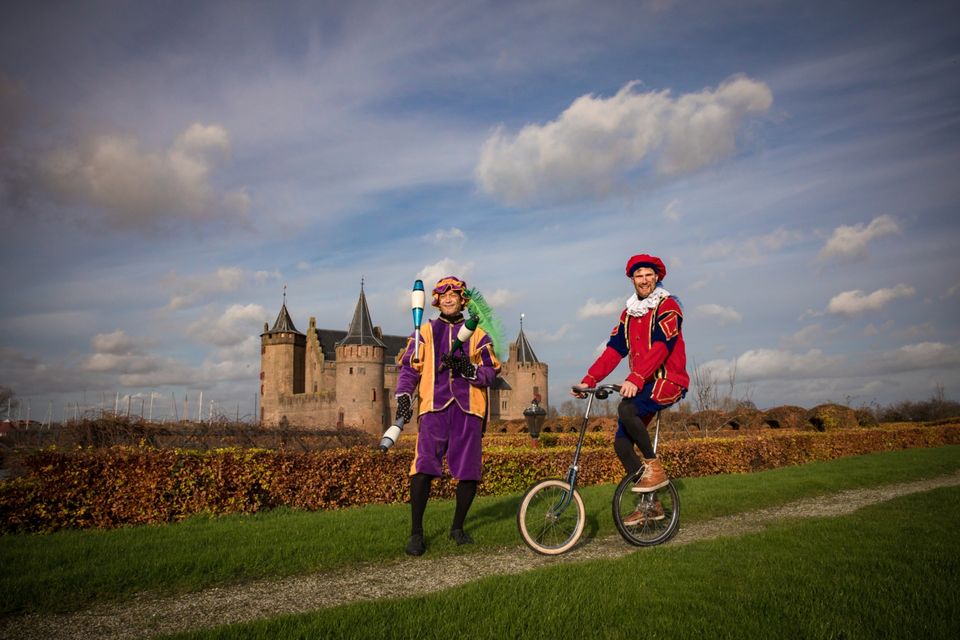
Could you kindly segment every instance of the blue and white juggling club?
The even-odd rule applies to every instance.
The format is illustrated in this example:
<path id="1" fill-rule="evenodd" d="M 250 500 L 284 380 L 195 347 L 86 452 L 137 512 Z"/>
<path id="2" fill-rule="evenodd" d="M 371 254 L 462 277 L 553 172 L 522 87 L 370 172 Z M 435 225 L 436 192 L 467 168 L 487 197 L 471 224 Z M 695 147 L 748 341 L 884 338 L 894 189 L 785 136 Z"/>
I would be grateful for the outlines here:
<path id="1" fill-rule="evenodd" d="M 422 280 L 418 279 L 414 282 L 411 298 L 411 305 L 415 339 L 415 347 L 413 355 L 413 361 L 415 362 L 419 360 L 420 329 L 422 324 L 423 314 L 425 303 L 425 293 Z"/>

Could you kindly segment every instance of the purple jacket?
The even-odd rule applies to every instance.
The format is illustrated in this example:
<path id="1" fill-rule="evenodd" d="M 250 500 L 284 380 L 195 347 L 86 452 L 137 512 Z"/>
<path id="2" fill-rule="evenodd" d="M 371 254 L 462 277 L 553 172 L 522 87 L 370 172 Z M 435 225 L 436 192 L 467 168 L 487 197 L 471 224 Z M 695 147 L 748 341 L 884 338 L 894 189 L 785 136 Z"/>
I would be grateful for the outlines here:
<path id="1" fill-rule="evenodd" d="M 452 344 L 463 321 L 462 317 L 455 323 L 441 316 L 422 325 L 420 331 L 420 362 L 413 361 L 415 340 L 412 334 L 398 361 L 400 365 L 396 394 L 419 392 L 420 401 L 418 414 L 442 410 L 454 401 L 465 412 L 482 417 L 486 416 L 487 388 L 495 381 L 500 369 L 500 363 L 496 356 L 489 336 L 479 326 L 468 342 L 462 346 L 462 354 L 469 355 L 471 361 L 477 368 L 475 378 L 468 380 L 446 368 L 441 371 L 441 358 L 451 351 Z"/>

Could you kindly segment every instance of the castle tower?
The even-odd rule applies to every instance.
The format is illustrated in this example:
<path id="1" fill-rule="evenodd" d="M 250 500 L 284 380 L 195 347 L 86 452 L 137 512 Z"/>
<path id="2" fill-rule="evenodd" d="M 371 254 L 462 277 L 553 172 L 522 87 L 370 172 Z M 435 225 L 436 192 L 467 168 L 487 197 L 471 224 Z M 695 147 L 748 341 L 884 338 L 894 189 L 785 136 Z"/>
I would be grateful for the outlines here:
<path id="1" fill-rule="evenodd" d="M 286 307 L 284 291 L 284 300 L 280 311 L 272 328 L 268 329 L 265 322 L 261 340 L 260 407 L 260 424 L 277 424 L 280 420 L 280 397 L 304 392 L 304 372 L 306 337 L 296 329 Z"/>
<path id="2" fill-rule="evenodd" d="M 523 315 L 521 315 L 520 330 L 516 341 L 509 345 L 509 359 L 503 366 L 501 375 L 508 381 L 510 388 L 506 396 L 501 407 L 501 419 L 519 419 L 523 417 L 522 413 L 535 397 L 543 408 L 549 407 L 548 390 L 548 366 L 538 360 L 523 330 Z"/>
<path id="3" fill-rule="evenodd" d="M 360 294 L 346 337 L 336 344 L 336 400 L 343 417 L 343 426 L 358 428 L 377 435 L 381 434 L 388 421 L 389 399 L 385 397 L 385 368 L 384 359 L 386 346 L 377 334 L 372 322 L 362 284 Z"/>

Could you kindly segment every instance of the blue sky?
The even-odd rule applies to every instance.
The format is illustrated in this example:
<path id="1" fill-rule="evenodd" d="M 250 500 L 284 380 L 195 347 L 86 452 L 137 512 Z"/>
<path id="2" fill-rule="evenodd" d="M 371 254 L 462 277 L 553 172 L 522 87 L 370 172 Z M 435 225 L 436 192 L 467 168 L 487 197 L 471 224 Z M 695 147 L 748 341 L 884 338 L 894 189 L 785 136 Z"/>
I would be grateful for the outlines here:
<path id="1" fill-rule="evenodd" d="M 155 415 L 169 412 L 171 394 L 203 397 L 225 413 L 252 414 L 259 370 L 259 332 L 277 316 L 284 292 L 297 327 L 347 328 L 363 279 L 374 322 L 393 335 L 410 332 L 409 291 L 413 280 L 457 273 L 493 301 L 511 340 L 523 323 L 536 354 L 550 365 L 551 399 L 557 405 L 593 361 L 631 290 L 622 268 L 632 253 L 653 252 L 667 263 L 666 288 L 683 300 L 689 363 L 724 385 L 735 370 L 735 394 L 763 407 L 836 401 L 856 405 L 928 398 L 941 384 L 949 398 L 960 398 L 960 217 L 960 21 L 951 2 L 653 2 L 66 3 L 6 2 L 0 10 L 0 221 L 4 230 L 0 319 L 0 382 L 32 405 L 33 417 L 61 416 L 67 404 L 131 398 L 135 410 L 155 392 Z"/>

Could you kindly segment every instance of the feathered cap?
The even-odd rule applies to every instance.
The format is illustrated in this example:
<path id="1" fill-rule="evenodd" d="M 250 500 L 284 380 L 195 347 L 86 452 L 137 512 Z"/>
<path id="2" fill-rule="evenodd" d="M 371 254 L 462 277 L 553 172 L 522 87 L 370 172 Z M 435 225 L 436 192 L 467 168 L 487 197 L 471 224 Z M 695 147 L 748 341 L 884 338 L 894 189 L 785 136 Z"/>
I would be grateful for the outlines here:
<path id="1" fill-rule="evenodd" d="M 646 254 L 633 255 L 627 262 L 626 267 L 626 273 L 627 277 L 632 277 L 637 268 L 646 267 L 651 269 L 656 273 L 659 282 L 664 280 L 666 275 L 666 269 L 664 264 L 660 258 Z"/>
<path id="2" fill-rule="evenodd" d="M 460 293 L 462 305 L 465 306 L 469 302 L 470 298 L 465 281 L 453 276 L 447 276 L 440 279 L 437 283 L 432 292 L 433 296 L 432 302 L 432 306 L 439 308 L 439 297 L 448 291 L 452 290 Z"/>

